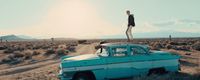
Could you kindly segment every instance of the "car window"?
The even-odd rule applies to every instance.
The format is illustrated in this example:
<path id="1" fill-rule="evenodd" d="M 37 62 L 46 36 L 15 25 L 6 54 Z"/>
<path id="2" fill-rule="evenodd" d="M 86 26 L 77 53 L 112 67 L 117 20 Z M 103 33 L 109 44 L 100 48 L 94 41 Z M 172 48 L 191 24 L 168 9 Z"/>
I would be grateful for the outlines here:
<path id="1" fill-rule="evenodd" d="M 131 55 L 144 54 L 146 54 L 146 52 L 143 48 L 139 47 L 131 47 Z"/>
<path id="2" fill-rule="evenodd" d="M 111 56 L 126 56 L 127 54 L 127 48 L 113 48 L 112 51 L 113 55 Z"/>
<path id="3" fill-rule="evenodd" d="M 106 49 L 105 48 L 101 48 L 97 50 L 96 53 L 97 54 L 101 56 L 108 56 L 108 53 Z"/>

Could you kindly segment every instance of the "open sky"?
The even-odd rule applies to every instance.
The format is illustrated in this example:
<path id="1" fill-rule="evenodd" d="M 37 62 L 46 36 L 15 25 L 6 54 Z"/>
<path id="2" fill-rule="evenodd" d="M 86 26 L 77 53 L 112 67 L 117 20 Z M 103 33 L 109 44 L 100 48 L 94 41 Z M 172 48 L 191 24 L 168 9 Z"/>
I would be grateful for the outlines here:
<path id="1" fill-rule="evenodd" d="M 197 37 L 200 32 L 200 13 L 199 6 L 200 0 L 0 0 L 0 36 L 3 35 L 13 34 L 20 35 L 26 35 L 38 38 L 64 37 L 69 38 L 125 38 L 125 31 L 127 27 L 127 19 L 126 10 L 130 10 L 133 15 L 134 13 L 136 23 L 136 27 L 133 28 L 133 37 L 166 37 L 166 35 L 170 35 L 177 37 Z"/>

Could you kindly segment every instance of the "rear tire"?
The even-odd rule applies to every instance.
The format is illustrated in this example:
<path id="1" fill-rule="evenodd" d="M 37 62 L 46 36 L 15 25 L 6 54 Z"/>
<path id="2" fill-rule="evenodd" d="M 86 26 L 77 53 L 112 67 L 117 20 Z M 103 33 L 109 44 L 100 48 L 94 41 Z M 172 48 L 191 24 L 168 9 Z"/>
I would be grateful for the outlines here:
<path id="1" fill-rule="evenodd" d="M 148 75 L 149 76 L 153 74 L 156 74 L 161 75 L 167 73 L 167 71 L 163 68 L 157 68 L 153 69 L 150 69 Z"/>
<path id="2" fill-rule="evenodd" d="M 73 80 L 95 80 L 95 79 L 92 75 L 85 73 L 78 73 L 74 78 Z"/>

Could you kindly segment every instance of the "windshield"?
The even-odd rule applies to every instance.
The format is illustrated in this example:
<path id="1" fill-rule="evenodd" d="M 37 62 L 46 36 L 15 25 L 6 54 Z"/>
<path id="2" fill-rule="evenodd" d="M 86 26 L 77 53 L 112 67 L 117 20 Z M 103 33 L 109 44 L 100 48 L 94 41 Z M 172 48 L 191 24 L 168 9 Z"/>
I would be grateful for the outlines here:
<path id="1" fill-rule="evenodd" d="M 107 50 L 105 48 L 101 48 L 97 50 L 96 53 L 97 54 L 100 56 L 108 56 Z"/>

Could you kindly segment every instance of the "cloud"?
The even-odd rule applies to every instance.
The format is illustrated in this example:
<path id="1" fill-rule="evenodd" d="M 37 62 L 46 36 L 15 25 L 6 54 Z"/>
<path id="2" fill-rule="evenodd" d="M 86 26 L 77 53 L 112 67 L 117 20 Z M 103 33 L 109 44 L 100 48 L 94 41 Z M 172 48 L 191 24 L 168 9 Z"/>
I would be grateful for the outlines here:
<path id="1" fill-rule="evenodd" d="M 152 24 L 153 23 L 147 22 L 145 22 L 140 25 L 134 27 L 133 29 L 133 33 L 138 33 L 151 32 L 155 32 L 160 30 L 161 29 L 157 27 Z"/>
<path id="2" fill-rule="evenodd" d="M 178 21 L 181 23 L 185 23 L 192 24 L 200 24 L 200 20 L 196 20 L 188 19 L 183 19 Z"/>
<path id="3" fill-rule="evenodd" d="M 176 20 L 171 20 L 167 21 L 154 23 L 154 24 L 152 25 L 161 27 L 164 26 L 162 27 L 169 26 L 177 25 L 184 24 L 195 25 L 199 25 L 200 24 L 200 20 L 188 19 L 174 19 Z"/>
<path id="4" fill-rule="evenodd" d="M 200 20 L 188 19 L 173 19 L 175 20 L 171 20 L 163 22 L 152 23 L 152 26 L 157 27 L 159 29 L 161 30 L 159 31 L 166 31 L 164 30 L 171 31 L 186 32 L 199 33 L 200 31 Z"/>
<path id="5" fill-rule="evenodd" d="M 155 23 L 152 25 L 159 26 L 166 26 L 175 25 L 176 22 L 174 21 L 167 21 L 167 22 Z"/>

